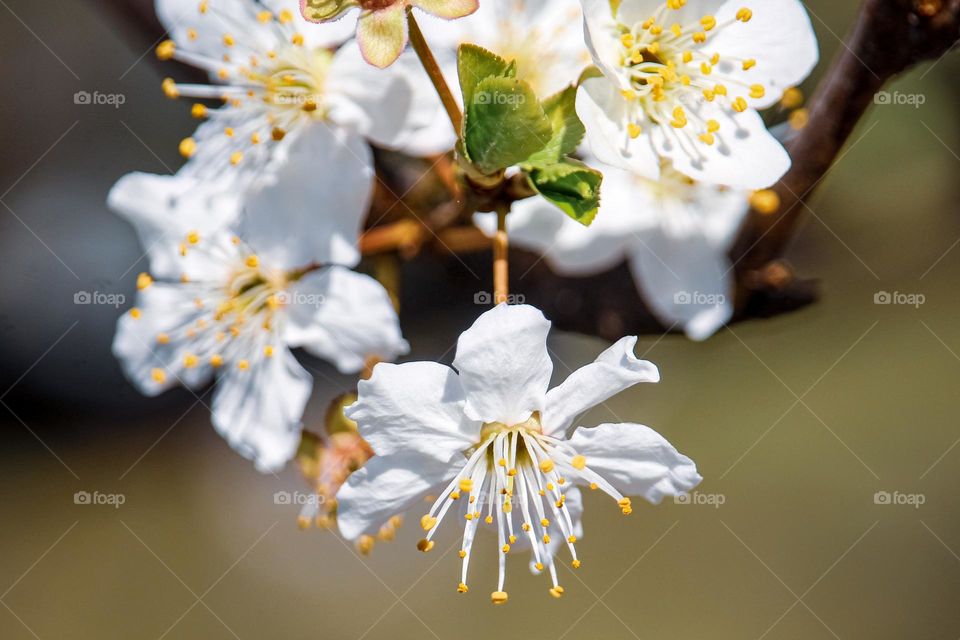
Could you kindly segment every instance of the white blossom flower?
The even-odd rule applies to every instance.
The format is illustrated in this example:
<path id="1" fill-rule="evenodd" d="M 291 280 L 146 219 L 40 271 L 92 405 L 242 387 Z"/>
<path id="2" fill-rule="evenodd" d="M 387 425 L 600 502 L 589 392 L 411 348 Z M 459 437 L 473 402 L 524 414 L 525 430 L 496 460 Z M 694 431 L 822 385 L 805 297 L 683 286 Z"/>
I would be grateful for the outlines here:
<path id="1" fill-rule="evenodd" d="M 370 194 L 337 188 L 332 174 L 313 171 L 309 163 L 297 161 L 272 184 L 252 194 L 236 220 L 237 199 L 183 176 L 170 177 L 132 174 L 120 180 L 109 195 L 110 206 L 133 223 L 147 251 L 151 272 L 139 275 L 136 306 L 120 318 L 112 350 L 131 381 L 144 394 L 154 396 L 178 384 L 197 389 L 217 378 L 212 404 L 212 423 L 233 447 L 264 471 L 276 470 L 294 455 L 299 441 L 301 418 L 313 381 L 289 349 L 299 347 L 334 364 L 343 373 L 360 371 L 369 355 L 389 360 L 407 351 L 390 298 L 376 280 L 349 270 L 360 258 L 354 243 Z M 333 163 L 351 152 L 342 143 L 316 147 L 330 137 L 320 131 L 304 136 L 290 151 L 295 160 L 305 156 Z M 337 216 L 314 210 L 319 203 Z"/>
<path id="2" fill-rule="evenodd" d="M 469 43 L 483 47 L 507 60 L 515 60 L 517 64 L 517 77 L 529 83 L 538 97 L 545 98 L 577 82 L 581 72 L 591 64 L 591 57 L 583 39 L 581 7 L 578 0 L 502 0 L 483 2 L 475 13 L 454 22 L 426 17 L 419 22 L 456 98 L 460 99 L 456 58 L 459 45 Z M 414 86 L 414 120 L 421 125 L 408 127 L 411 146 L 425 154 L 436 153 L 453 149 L 455 135 L 441 107 L 436 92 L 413 53 L 401 57 L 400 65 L 408 74 Z"/>
<path id="3" fill-rule="evenodd" d="M 193 116 L 204 121 L 192 136 L 180 142 L 180 153 L 190 160 L 180 172 L 203 179 L 230 177 L 244 188 L 286 161 L 289 145 L 303 133 L 316 128 L 330 128 L 340 137 L 355 138 L 390 148 L 407 132 L 412 90 L 404 74 L 373 69 L 363 61 L 356 47 L 327 48 L 349 36 L 352 26 L 345 21 L 299 31 L 295 26 L 301 20 L 294 0 L 157 0 L 157 13 L 172 36 L 156 48 L 161 60 L 174 59 L 208 72 L 212 83 L 181 84 L 168 77 L 162 84 L 167 97 L 223 101 L 223 107 L 213 109 L 198 101 L 192 108 Z M 370 148 L 350 142 L 348 146 L 355 151 L 337 166 L 317 166 L 317 171 L 336 171 L 342 189 L 370 191 L 373 178 L 367 169 L 373 162 Z"/>
<path id="4" fill-rule="evenodd" d="M 586 127 L 591 150 L 604 162 L 658 179 L 663 158 L 671 161 L 676 170 L 699 181 L 747 189 L 761 189 L 775 183 L 790 167 L 790 159 L 783 147 L 768 133 L 757 110 L 776 104 L 785 90 L 804 80 L 818 61 L 818 44 L 801 0 L 622 0 L 582 0 L 588 44 L 602 75 L 585 80 L 578 93 L 577 110 Z"/>
<path id="5" fill-rule="evenodd" d="M 566 216 L 558 215 L 554 207 L 541 199 L 532 198 L 516 202 L 507 220 L 511 243 L 540 253 L 555 272 L 564 276 L 580 277 L 600 274 L 627 260 L 639 291 L 651 310 L 666 327 L 680 326 L 692 340 L 704 340 L 712 335 L 731 319 L 733 312 L 734 286 L 733 270 L 727 254 L 750 207 L 751 192 L 694 182 L 668 167 L 663 168 L 659 182 L 619 169 L 605 166 L 601 207 L 593 225 L 586 227 Z M 494 214 L 475 214 L 479 228 L 492 235 L 497 227 Z M 593 158 L 587 157 L 588 165 L 597 166 Z"/>
<path id="6" fill-rule="evenodd" d="M 596 361 L 571 374 L 564 383 L 548 391 L 553 367 L 545 342 L 551 325 L 535 307 L 501 305 L 483 314 L 459 339 L 454 368 L 431 362 L 377 365 L 370 380 L 359 383 L 359 401 L 346 410 L 377 455 L 351 476 L 338 494 L 338 522 L 343 536 L 352 539 L 375 530 L 392 515 L 405 511 L 431 493 L 440 496 L 419 523 L 427 533 L 417 548 L 428 552 L 434 544 L 432 539 L 445 517 L 461 518 L 465 525 L 461 549 L 462 569 L 459 591 L 467 592 L 467 570 L 474 538 L 481 520 L 495 527 L 499 542 L 499 580 L 492 602 L 505 603 L 504 579 L 507 554 L 527 546 L 532 547 L 534 568 L 551 573 L 553 596 L 562 596 L 554 563 L 554 549 L 566 544 L 577 568 L 580 564 L 574 545 L 580 533 L 580 485 L 607 492 L 625 515 L 633 511 L 629 496 L 640 496 L 656 504 L 665 496 L 686 492 L 701 481 L 693 462 L 650 428 L 636 424 L 608 424 L 569 431 L 580 414 L 636 383 L 660 381 L 657 366 L 634 357 L 635 337 L 624 338 L 601 354 Z"/>

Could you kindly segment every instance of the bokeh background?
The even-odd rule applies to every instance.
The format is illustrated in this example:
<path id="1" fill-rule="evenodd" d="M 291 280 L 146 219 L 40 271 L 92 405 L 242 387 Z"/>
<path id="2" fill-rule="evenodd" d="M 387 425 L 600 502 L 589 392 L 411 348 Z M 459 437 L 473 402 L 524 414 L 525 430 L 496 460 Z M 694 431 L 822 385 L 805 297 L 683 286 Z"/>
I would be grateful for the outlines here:
<path id="1" fill-rule="evenodd" d="M 842 157 L 821 185 L 789 256 L 802 276 L 823 279 L 823 301 L 794 314 L 737 324 L 701 346 L 676 336 L 643 336 L 639 349 L 662 367 L 663 384 L 629 390 L 586 417 L 587 424 L 619 419 L 651 424 L 698 462 L 704 477 L 698 504 L 641 505 L 628 520 L 599 495 L 587 495 L 581 571 L 560 570 L 567 597 L 556 602 L 516 556 L 508 570 L 509 606 L 493 608 L 486 596 L 495 579 L 494 539 L 481 540 L 468 596 L 457 596 L 456 531 L 447 530 L 430 556 L 415 552 L 415 525 L 365 559 L 330 532 L 297 530 L 295 507 L 274 504 L 274 492 L 303 489 L 295 469 L 263 477 L 227 447 L 208 424 L 208 395 L 177 391 L 149 401 L 125 383 L 108 350 L 119 308 L 73 303 L 78 291 L 132 296 L 142 253 L 130 228 L 103 206 L 109 186 L 128 170 L 168 173 L 178 167 L 177 143 L 193 126 L 185 107 L 161 97 L 162 75 L 142 34 L 109 16 L 100 2 L 0 0 L 0 431 L 0 637 L 5 639 L 118 638 L 281 638 L 390 639 L 522 637 L 541 639 L 957 638 L 960 634 L 960 418 L 960 205 L 960 134 L 957 56 L 915 69 L 888 90 L 924 97 L 923 106 L 875 105 Z M 428 256 L 405 270 L 403 325 L 417 359 L 451 359 L 456 337 L 481 310 L 472 304 L 474 292 L 490 288 L 453 264 Z M 828 62 L 859 8 L 854 0 L 807 1 Z M 558 379 L 607 346 L 595 338 L 560 333 L 551 337 Z M 318 379 L 307 425 L 319 421 L 325 402 L 354 383 L 320 362 L 308 362 Z M 124 495 L 120 508 L 73 504 L 78 490 Z M 77 91 L 124 95 L 122 107 L 74 104 Z M 873 303 L 881 291 L 924 295 L 919 307 Z M 910 496 L 922 506 L 877 504 L 877 492 Z"/>

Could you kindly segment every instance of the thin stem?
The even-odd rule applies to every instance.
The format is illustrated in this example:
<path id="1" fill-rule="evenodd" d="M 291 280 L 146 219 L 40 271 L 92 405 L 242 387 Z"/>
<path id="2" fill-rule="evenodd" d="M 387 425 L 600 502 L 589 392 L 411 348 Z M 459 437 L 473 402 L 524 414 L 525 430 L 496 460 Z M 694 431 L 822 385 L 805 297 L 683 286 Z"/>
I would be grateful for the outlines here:
<path id="1" fill-rule="evenodd" d="M 499 304 L 507 301 L 509 296 L 509 269 L 508 254 L 509 244 L 506 226 L 506 220 L 509 209 L 505 204 L 497 207 L 498 225 L 493 244 L 494 303 Z"/>
<path id="2" fill-rule="evenodd" d="M 461 135 L 463 118 L 459 107 L 444 77 L 442 72 L 419 27 L 412 12 L 412 7 L 408 5 L 406 9 L 406 14 L 411 45 L 416 53 L 436 90 L 445 109 L 457 136 Z"/>

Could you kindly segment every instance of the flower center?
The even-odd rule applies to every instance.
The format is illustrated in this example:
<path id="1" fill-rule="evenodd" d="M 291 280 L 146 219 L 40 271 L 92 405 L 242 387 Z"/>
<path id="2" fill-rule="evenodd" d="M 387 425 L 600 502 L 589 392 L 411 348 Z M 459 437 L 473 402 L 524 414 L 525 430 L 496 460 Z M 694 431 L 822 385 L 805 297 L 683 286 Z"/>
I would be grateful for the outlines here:
<path id="1" fill-rule="evenodd" d="M 628 103 L 627 132 L 631 138 L 639 137 L 646 122 L 679 130 L 692 126 L 699 141 L 708 146 L 715 144 L 720 125 L 715 119 L 704 119 L 699 116 L 700 105 L 717 101 L 737 112 L 744 112 L 749 106 L 746 98 L 761 99 L 767 92 L 761 84 L 750 84 L 731 74 L 737 64 L 745 72 L 756 66 L 756 60 L 722 56 L 718 53 L 707 54 L 703 46 L 718 33 L 736 24 L 749 22 L 753 14 L 749 8 L 741 8 L 733 18 L 721 23 L 713 15 L 704 15 L 697 21 L 684 24 L 671 15 L 685 6 L 687 0 L 667 0 L 647 19 L 632 25 L 618 24 L 615 36 L 620 42 L 620 63 L 627 85 L 620 91 Z"/>

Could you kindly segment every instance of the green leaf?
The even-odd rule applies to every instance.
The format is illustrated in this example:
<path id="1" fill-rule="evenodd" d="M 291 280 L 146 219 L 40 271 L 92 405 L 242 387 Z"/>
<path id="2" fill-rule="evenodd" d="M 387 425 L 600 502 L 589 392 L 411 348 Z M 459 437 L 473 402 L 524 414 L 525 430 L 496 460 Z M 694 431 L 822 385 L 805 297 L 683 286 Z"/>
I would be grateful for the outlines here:
<path id="1" fill-rule="evenodd" d="M 481 47 L 471 44 L 462 44 L 458 50 L 458 72 L 464 104 L 469 105 L 472 101 L 475 87 L 483 80 L 491 76 L 505 76 L 510 66 L 504 59 Z"/>
<path id="2" fill-rule="evenodd" d="M 542 166 L 559 162 L 577 149 L 585 134 L 585 128 L 577 115 L 575 106 L 577 89 L 573 85 L 568 87 L 543 101 L 543 108 L 551 124 L 553 132 L 551 139 L 544 148 L 528 158 L 526 164 L 534 166 Z"/>
<path id="3" fill-rule="evenodd" d="M 600 189 L 603 177 L 601 173 L 572 158 L 567 158 L 559 162 L 541 167 L 534 167 L 527 172 L 531 184 L 536 191 L 575 220 L 586 226 L 590 225 L 596 216 L 600 202 Z"/>
<path id="4" fill-rule="evenodd" d="M 494 76 L 486 78 L 477 84 L 471 96 L 472 101 L 465 103 L 464 146 L 467 157 L 481 172 L 489 175 L 513 165 L 522 163 L 545 146 L 552 138 L 553 128 L 540 103 L 530 86 L 525 82 L 515 78 Z"/>

